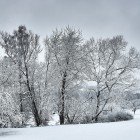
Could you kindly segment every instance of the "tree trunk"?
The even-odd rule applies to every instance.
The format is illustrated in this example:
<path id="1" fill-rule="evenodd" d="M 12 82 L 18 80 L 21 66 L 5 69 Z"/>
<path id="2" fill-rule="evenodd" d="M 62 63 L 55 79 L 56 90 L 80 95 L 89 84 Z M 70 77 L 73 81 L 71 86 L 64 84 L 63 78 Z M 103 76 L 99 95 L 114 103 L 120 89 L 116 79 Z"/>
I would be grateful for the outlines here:
<path id="1" fill-rule="evenodd" d="M 24 125 L 23 116 L 23 111 L 22 98 L 22 82 L 21 84 L 22 75 L 20 70 L 21 68 L 21 62 L 20 60 L 18 64 L 19 76 L 19 87 L 20 85 L 19 89 L 20 87 L 19 92 L 19 96 L 20 100 L 19 98 L 20 104 L 20 111 L 22 115 L 22 123 L 21 121 L 22 125 Z"/>
<path id="2" fill-rule="evenodd" d="M 95 115 L 96 113 L 95 122 L 98 122 L 98 116 L 100 115 L 96 115 L 99 113 L 100 101 L 100 91 L 98 91 L 97 98 L 97 103 L 96 110 Z"/>
<path id="3" fill-rule="evenodd" d="M 25 64 L 26 74 L 26 83 L 31 99 L 31 105 L 32 113 L 33 113 L 36 125 L 38 126 L 43 123 L 42 122 L 40 115 L 39 117 L 39 113 L 35 102 L 35 98 L 34 100 L 35 96 L 34 87 L 32 86 L 31 88 L 30 86 L 28 74 L 28 69 L 26 65 Z"/>
<path id="4" fill-rule="evenodd" d="M 65 71 L 63 76 L 62 83 L 62 87 L 60 95 L 60 111 L 59 115 L 60 119 L 60 124 L 64 124 L 65 118 L 65 113 L 64 115 L 65 111 L 64 113 L 65 107 L 65 96 L 64 98 L 65 94 L 65 86 L 66 82 L 67 72 Z"/>
<path id="5" fill-rule="evenodd" d="M 136 109 L 135 107 L 134 109 L 133 112 L 134 110 L 134 114 L 135 116 Z"/>
<path id="6" fill-rule="evenodd" d="M 42 122 L 42 121 L 39 115 L 38 110 L 34 101 L 33 99 L 32 104 L 32 109 L 34 116 L 37 127 L 38 126 L 43 123 Z"/>

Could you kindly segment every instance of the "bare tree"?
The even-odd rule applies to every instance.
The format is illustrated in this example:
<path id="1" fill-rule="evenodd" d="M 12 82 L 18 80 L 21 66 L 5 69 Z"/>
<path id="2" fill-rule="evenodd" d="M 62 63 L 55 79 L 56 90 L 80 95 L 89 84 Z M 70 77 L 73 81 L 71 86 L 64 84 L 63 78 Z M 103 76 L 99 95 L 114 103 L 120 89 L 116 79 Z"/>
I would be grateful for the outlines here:
<path id="1" fill-rule="evenodd" d="M 37 126 L 41 124 L 41 120 L 40 117 L 36 103 L 35 93 L 34 84 L 34 74 L 36 70 L 36 62 L 38 55 L 40 52 L 39 40 L 39 36 L 34 34 L 30 31 L 27 30 L 25 26 L 19 26 L 18 30 L 15 30 L 12 35 L 9 34 L 5 32 L 0 32 L 1 39 L 0 44 L 5 50 L 5 51 L 7 55 L 12 61 L 14 64 L 18 66 L 19 72 L 20 73 L 19 75 L 20 87 L 21 85 L 21 78 L 25 80 L 23 80 L 24 85 L 26 85 L 27 91 L 30 98 L 29 98 L 30 100 L 32 112 L 34 116 L 35 120 Z"/>
<path id="2" fill-rule="evenodd" d="M 58 109 L 59 114 L 60 118 L 60 124 L 64 124 L 65 116 L 65 102 L 66 96 L 70 96 L 70 92 L 72 92 L 76 86 L 80 68 L 80 65 L 78 66 L 79 61 L 81 56 L 80 52 L 81 48 L 81 35 L 80 31 L 77 31 L 69 27 L 68 27 L 65 29 L 60 31 L 56 30 L 51 36 L 50 38 L 46 37 L 45 42 L 46 46 L 50 49 L 48 50 L 51 51 L 52 57 L 52 62 L 53 68 L 55 75 L 54 79 L 55 77 L 56 87 L 54 88 L 58 87 L 59 96 Z"/>
<path id="3" fill-rule="evenodd" d="M 120 90 L 122 86 L 124 90 L 125 89 L 133 85 L 132 83 L 133 79 L 132 74 L 133 70 L 138 67 L 137 63 L 139 59 L 139 55 L 134 48 L 131 48 L 127 54 L 126 50 L 127 42 L 125 41 L 124 40 L 122 36 L 117 36 L 110 39 L 100 39 L 96 41 L 93 38 L 84 45 L 85 51 L 84 50 L 85 56 L 85 60 L 83 61 L 85 66 L 84 72 L 85 78 L 85 79 L 89 81 L 93 81 L 93 87 L 90 89 L 94 91 L 94 94 L 93 99 L 94 99 L 96 103 L 96 107 L 95 112 L 92 118 L 92 120 L 98 121 L 98 116 L 103 112 L 105 107 L 111 98 L 112 93 L 116 92 L 114 91 L 116 90 Z"/>

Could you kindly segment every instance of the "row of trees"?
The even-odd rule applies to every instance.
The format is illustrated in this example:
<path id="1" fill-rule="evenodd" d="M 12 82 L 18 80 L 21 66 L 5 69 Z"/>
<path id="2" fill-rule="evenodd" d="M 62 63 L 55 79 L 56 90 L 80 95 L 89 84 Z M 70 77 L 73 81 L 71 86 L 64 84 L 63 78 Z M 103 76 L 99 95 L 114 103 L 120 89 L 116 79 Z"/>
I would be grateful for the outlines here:
<path id="1" fill-rule="evenodd" d="M 49 114 L 53 111 L 58 113 L 60 118 L 60 124 L 69 123 L 73 123 L 85 119 L 84 116 L 90 116 L 92 121 L 97 122 L 101 114 L 106 110 L 112 109 L 115 102 L 115 97 L 135 86 L 136 81 L 133 77 L 134 70 L 139 68 L 139 53 L 133 48 L 126 52 L 127 43 L 122 36 L 118 36 L 111 38 L 94 40 L 96 39 L 92 38 L 88 41 L 83 40 L 81 32 L 72 28 L 68 27 L 59 31 L 60 30 L 55 30 L 52 35 L 44 39 L 45 58 L 45 62 L 38 62 L 38 56 L 41 51 L 41 48 L 39 42 L 39 36 L 35 34 L 24 26 L 19 26 L 18 30 L 14 30 L 12 34 L 5 32 L 0 32 L 0 46 L 5 50 L 6 56 L 0 60 L 0 95 L 1 97 L 0 106 L 1 114 L 0 112 L 1 121 L 11 122 L 12 126 L 23 125 L 25 122 L 25 118 L 28 118 L 31 112 L 34 117 L 34 119 L 37 126 L 45 124 L 48 119 Z M 89 81 L 92 82 L 92 86 L 86 87 L 84 83 Z M 14 117 L 19 116 L 15 123 Z"/>

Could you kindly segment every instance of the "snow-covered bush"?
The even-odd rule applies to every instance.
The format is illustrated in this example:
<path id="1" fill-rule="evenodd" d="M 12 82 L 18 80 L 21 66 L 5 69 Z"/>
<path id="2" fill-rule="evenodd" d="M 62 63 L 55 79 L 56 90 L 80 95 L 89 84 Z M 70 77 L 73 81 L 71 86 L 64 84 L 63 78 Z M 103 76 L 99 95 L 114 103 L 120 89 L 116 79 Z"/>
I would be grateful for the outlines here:
<path id="1" fill-rule="evenodd" d="M 81 123 L 83 124 L 92 123 L 92 119 L 91 116 L 86 115 L 86 116 L 83 117 Z"/>
<path id="2" fill-rule="evenodd" d="M 133 117 L 130 113 L 124 112 L 118 112 L 114 113 L 110 113 L 107 118 L 108 120 L 108 122 L 111 122 L 124 121 L 133 119 Z"/>
<path id="3" fill-rule="evenodd" d="M 101 114 L 98 120 L 98 123 L 109 122 L 110 122 L 125 121 L 133 119 L 133 115 L 129 114 L 131 113 L 125 112 L 120 111 L 118 112 L 112 112 L 105 115 L 103 114 Z M 95 122 L 92 118 L 91 116 L 83 116 L 82 121 L 81 119 L 80 123 L 85 124 L 91 123 L 95 123 Z"/>
<path id="4" fill-rule="evenodd" d="M 18 109 L 18 105 L 17 105 L 15 100 L 12 95 L 12 93 L 7 94 L 9 93 L 3 91 L 3 92 L 0 93 L 0 127 L 20 127 L 21 125 L 22 119 L 21 119 L 22 117 Z"/>

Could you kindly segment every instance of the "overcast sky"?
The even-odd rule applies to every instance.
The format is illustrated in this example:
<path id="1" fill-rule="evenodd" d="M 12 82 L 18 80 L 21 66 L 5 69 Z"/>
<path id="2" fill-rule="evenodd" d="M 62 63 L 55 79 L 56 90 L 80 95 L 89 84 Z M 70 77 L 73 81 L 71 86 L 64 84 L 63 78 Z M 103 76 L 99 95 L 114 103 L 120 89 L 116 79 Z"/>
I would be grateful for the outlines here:
<path id="1" fill-rule="evenodd" d="M 11 32 L 15 29 L 20 25 L 26 25 L 28 29 L 32 30 L 34 33 L 38 33 L 43 39 L 46 35 L 48 35 L 56 28 L 62 28 L 68 25 L 77 28 L 75 29 L 80 29 L 83 33 L 83 37 L 87 39 L 91 37 L 100 38 L 111 37 L 115 35 L 123 35 L 128 42 L 129 46 L 133 46 L 140 50 L 140 0 L 0 0 L 0 30 L 5 30 L 3 31 Z"/>

